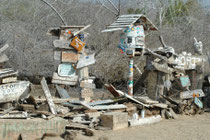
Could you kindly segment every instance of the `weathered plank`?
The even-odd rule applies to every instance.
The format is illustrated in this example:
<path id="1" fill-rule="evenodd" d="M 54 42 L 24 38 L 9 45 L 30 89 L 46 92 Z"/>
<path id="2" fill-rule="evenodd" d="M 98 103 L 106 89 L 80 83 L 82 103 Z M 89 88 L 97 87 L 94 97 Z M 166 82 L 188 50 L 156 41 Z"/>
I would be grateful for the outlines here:
<path id="1" fill-rule="evenodd" d="M 81 56 L 77 53 L 66 51 L 62 51 L 62 60 L 61 58 L 62 62 L 66 62 L 75 63 L 79 60 L 79 56 Z"/>
<path id="2" fill-rule="evenodd" d="M 52 83 L 56 84 L 71 85 L 76 85 L 78 80 L 78 76 L 64 77 L 57 76 L 59 75 L 56 73 L 53 74 Z"/>
<path id="3" fill-rule="evenodd" d="M 9 59 L 6 54 L 2 54 L 1 56 L 0 54 L 0 63 L 4 63 L 8 61 L 9 61 Z"/>
<path id="4" fill-rule="evenodd" d="M 88 25 L 78 31 L 72 34 L 75 36 L 81 32 L 85 30 L 91 26 L 92 25 Z"/>
<path id="5" fill-rule="evenodd" d="M 2 83 L 5 83 L 3 84 L 7 83 L 16 82 L 17 81 L 17 77 L 6 77 L 8 78 L 3 78 L 2 81 Z"/>
<path id="6" fill-rule="evenodd" d="M 70 50 L 74 49 L 74 48 L 70 46 L 71 41 L 68 41 L 63 39 L 61 40 L 55 40 L 53 43 L 55 48 L 65 49 L 69 49 Z"/>
<path id="7" fill-rule="evenodd" d="M 180 98 L 183 99 L 188 99 L 196 97 L 204 97 L 205 96 L 204 92 L 200 89 L 198 89 L 196 90 L 184 91 L 180 93 Z"/>
<path id="8" fill-rule="evenodd" d="M 156 104 L 160 102 L 153 100 L 148 97 L 133 97 L 136 99 L 144 103 L 149 104 Z"/>
<path id="9" fill-rule="evenodd" d="M 122 92 L 117 92 L 120 94 L 123 96 L 124 96 L 134 102 L 146 107 L 149 107 L 150 105 L 145 104 L 137 100 L 131 96 L 125 93 L 125 94 Z"/>
<path id="10" fill-rule="evenodd" d="M 106 84 L 104 85 L 111 94 L 115 97 L 120 97 L 121 96 L 118 92 L 113 85 L 109 84 L 111 85 Z"/>
<path id="11" fill-rule="evenodd" d="M 95 57 L 95 54 L 90 54 L 92 55 L 86 55 L 88 56 L 85 55 L 81 56 L 77 65 L 77 69 L 78 69 L 89 66 L 90 65 L 95 64 L 96 61 L 94 57 Z"/>
<path id="12" fill-rule="evenodd" d="M 56 90 L 57 88 L 58 94 L 59 94 L 61 98 L 65 99 L 69 99 L 70 97 L 67 91 L 64 89 L 57 85 L 56 86 Z"/>
<path id="13" fill-rule="evenodd" d="M 8 46 L 10 45 L 6 44 L 1 48 L 0 49 L 0 55 L 7 49 L 10 47 Z"/>
<path id="14" fill-rule="evenodd" d="M 134 85 L 133 93 L 135 94 L 138 90 L 141 86 L 142 88 L 142 85 L 147 77 L 149 72 L 148 70 L 145 70 L 143 73 Z"/>
<path id="15" fill-rule="evenodd" d="M 54 114 L 58 114 L 57 113 L 54 102 L 53 102 L 51 94 L 45 79 L 44 76 L 42 80 L 41 79 L 41 84 L 46 98 L 49 106 L 52 113 L 52 114 L 56 115 Z"/>

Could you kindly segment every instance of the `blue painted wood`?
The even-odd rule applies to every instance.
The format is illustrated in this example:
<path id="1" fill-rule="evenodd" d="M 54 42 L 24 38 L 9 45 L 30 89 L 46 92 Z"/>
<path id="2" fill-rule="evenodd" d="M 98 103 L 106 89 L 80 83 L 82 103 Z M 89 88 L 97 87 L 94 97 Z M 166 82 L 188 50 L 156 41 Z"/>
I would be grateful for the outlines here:
<path id="1" fill-rule="evenodd" d="M 199 108 L 203 108 L 203 104 L 200 100 L 199 98 L 195 97 L 194 102 Z"/>
<path id="2" fill-rule="evenodd" d="M 180 78 L 180 79 L 182 87 L 187 87 L 191 85 L 191 84 L 190 80 L 188 76 L 183 76 L 181 77 Z"/>

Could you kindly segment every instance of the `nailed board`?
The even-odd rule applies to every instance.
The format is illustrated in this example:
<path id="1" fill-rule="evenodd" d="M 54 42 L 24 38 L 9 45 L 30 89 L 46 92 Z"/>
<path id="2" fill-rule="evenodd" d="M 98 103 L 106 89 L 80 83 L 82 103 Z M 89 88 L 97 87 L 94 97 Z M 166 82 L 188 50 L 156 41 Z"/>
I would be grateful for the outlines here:
<path id="1" fill-rule="evenodd" d="M 62 60 L 61 58 L 62 62 L 66 62 L 75 63 L 79 60 L 79 54 L 77 53 L 66 51 L 62 51 Z"/>
<path id="2" fill-rule="evenodd" d="M 47 101 L 50 108 L 50 110 L 52 113 L 52 114 L 56 115 L 57 113 L 54 102 L 53 101 L 50 91 L 46 82 L 45 78 L 43 76 L 43 78 L 41 82 L 42 87 Z"/>

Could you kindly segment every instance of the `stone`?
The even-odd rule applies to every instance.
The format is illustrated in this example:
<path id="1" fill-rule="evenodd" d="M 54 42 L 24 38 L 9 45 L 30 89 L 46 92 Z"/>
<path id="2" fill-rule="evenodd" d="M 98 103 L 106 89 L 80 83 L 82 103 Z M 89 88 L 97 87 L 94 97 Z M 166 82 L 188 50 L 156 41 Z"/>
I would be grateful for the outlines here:
<path id="1" fill-rule="evenodd" d="M 101 124 L 103 127 L 107 127 L 113 129 L 111 130 L 116 130 L 126 128 L 128 127 L 128 113 L 124 112 L 111 112 L 107 113 L 101 114 L 100 118 L 101 120 Z"/>

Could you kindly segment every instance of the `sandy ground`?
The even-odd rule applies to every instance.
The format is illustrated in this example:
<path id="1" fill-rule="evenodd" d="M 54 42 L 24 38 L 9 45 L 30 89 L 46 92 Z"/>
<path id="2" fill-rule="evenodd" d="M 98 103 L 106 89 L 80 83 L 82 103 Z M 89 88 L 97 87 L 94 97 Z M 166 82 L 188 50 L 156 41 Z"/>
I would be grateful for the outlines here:
<path id="1" fill-rule="evenodd" d="M 131 128 L 119 130 L 111 131 L 112 130 L 106 131 L 95 131 L 95 135 L 94 137 L 90 137 L 80 136 L 79 134 L 79 139 L 84 140 L 97 140 L 101 137 L 106 137 L 107 139 L 105 140 L 210 140 L 210 113 L 205 113 L 205 114 L 193 116 L 181 116 L 176 120 L 163 120 L 159 123 L 149 125 L 139 126 Z"/>

